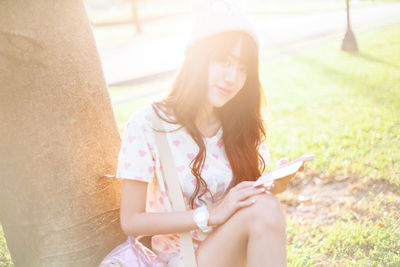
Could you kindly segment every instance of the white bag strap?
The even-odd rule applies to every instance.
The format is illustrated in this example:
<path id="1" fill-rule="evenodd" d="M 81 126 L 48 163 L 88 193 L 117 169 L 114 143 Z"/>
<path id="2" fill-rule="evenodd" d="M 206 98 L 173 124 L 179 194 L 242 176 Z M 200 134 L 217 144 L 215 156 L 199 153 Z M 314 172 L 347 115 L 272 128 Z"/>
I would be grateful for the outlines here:
<path id="1" fill-rule="evenodd" d="M 162 171 L 168 188 L 168 194 L 170 199 L 172 203 L 172 207 L 174 211 L 186 211 L 186 208 L 180 184 L 178 175 L 171 152 L 170 148 L 168 144 L 167 136 L 164 130 L 161 119 L 153 111 L 153 118 L 152 120 L 155 137 L 155 141 L 159 151 L 160 155 L 160 159 L 162 167 Z M 181 248 L 181 252 L 184 262 L 185 267 L 197 267 L 196 259 L 193 244 L 192 238 L 189 231 L 180 233 Z"/>

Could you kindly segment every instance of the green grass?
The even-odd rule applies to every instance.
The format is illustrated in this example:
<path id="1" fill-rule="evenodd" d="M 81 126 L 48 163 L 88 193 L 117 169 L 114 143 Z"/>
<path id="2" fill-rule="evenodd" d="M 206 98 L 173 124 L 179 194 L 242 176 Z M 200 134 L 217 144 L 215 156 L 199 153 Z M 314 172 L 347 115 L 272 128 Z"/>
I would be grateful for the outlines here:
<path id="1" fill-rule="evenodd" d="M 345 196 L 349 199 L 342 205 L 333 201 L 329 210 L 330 220 L 323 217 L 297 219 L 289 212 L 287 221 L 288 239 L 288 258 L 289 266 L 400 266 L 400 102 L 400 25 L 376 32 L 357 36 L 360 52 L 355 54 L 340 52 L 340 42 L 311 48 L 295 55 L 279 57 L 274 60 L 262 58 L 260 71 L 268 102 L 267 113 L 268 117 L 268 144 L 274 160 L 283 157 L 293 158 L 305 153 L 315 153 L 315 160 L 307 164 L 304 180 L 296 188 L 293 184 L 291 190 L 314 186 L 313 180 L 316 176 L 326 184 L 341 181 L 344 187 L 359 185 L 360 190 L 349 190 Z M 143 99 L 132 100 L 114 107 L 121 132 L 131 113 L 150 102 L 155 98 L 150 96 Z M 4 237 L 0 231 L 0 266 L 12 266 L 5 244 Z M 119 96 L 128 89 L 109 88 L 113 97 Z M 313 211 L 314 215 L 325 214 L 326 210 L 316 204 Z"/>
<path id="2" fill-rule="evenodd" d="M 0 267 L 13 267 L 14 265 L 11 259 L 11 257 L 9 253 L 4 235 L 2 227 L 0 223 Z"/>
<path id="3" fill-rule="evenodd" d="M 379 32 L 357 36 L 360 52 L 356 54 L 341 52 L 339 43 L 317 47 L 296 55 L 265 62 L 261 70 L 262 81 L 268 98 L 269 146 L 274 160 L 283 157 L 293 158 L 305 153 L 314 153 L 316 158 L 313 162 L 307 164 L 308 173 L 323 180 L 327 183 L 343 180 L 345 185 L 360 183 L 364 184 L 363 194 L 351 196 L 353 200 L 345 207 L 332 203 L 332 212 L 336 211 L 334 223 L 317 219 L 298 221 L 288 215 L 288 257 L 290 266 L 400 266 L 400 67 L 400 27 L 396 26 Z M 314 214 L 325 213 L 316 205 Z M 380 189 L 372 189 L 376 185 L 382 185 Z M 308 179 L 307 171 L 303 178 Z"/>
<path id="4" fill-rule="evenodd" d="M 301 225 L 300 223 L 289 221 L 288 226 L 289 243 L 288 252 L 290 266 L 341 266 L 345 265 L 354 266 L 399 266 L 400 262 L 400 236 L 399 221 L 400 219 L 398 211 L 400 204 L 399 199 L 393 200 L 380 193 L 371 203 L 363 203 L 365 200 L 355 204 L 351 209 L 343 210 L 341 216 L 342 218 L 329 225 L 325 225 L 320 222 L 316 221 L 306 225 Z M 356 213 L 361 211 L 363 215 L 357 222 L 353 218 Z M 366 206 L 368 210 L 363 210 Z"/>
<path id="5" fill-rule="evenodd" d="M 278 157 L 284 156 L 295 157 L 307 152 L 314 153 L 317 158 L 309 165 L 314 169 L 327 175 L 346 176 L 354 174 L 366 181 L 371 179 L 387 181 L 395 185 L 400 185 L 400 54 L 400 31 L 397 26 L 379 33 L 367 34 L 358 37 L 360 53 L 356 54 L 341 52 L 338 43 L 310 50 L 295 56 L 268 62 L 261 69 L 263 84 L 268 98 L 271 117 L 269 121 L 269 142 L 272 154 Z"/>

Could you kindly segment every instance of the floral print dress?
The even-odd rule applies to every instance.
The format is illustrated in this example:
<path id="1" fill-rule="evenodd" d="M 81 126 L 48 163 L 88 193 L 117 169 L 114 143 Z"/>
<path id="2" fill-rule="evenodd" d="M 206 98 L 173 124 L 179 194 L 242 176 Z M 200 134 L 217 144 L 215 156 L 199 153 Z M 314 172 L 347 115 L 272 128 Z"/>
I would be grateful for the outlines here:
<path id="1" fill-rule="evenodd" d="M 146 212 L 169 212 L 173 210 L 166 191 L 166 184 L 163 177 L 158 150 L 156 145 L 152 128 L 152 117 L 156 115 L 151 105 L 140 110 L 131 116 L 126 125 L 122 140 L 121 148 L 118 158 L 117 178 L 135 180 L 149 183 L 147 194 Z M 208 204 L 219 201 L 232 181 L 232 170 L 225 153 L 222 137 L 222 126 L 214 137 L 204 137 L 206 148 L 206 160 L 201 174 L 214 198 L 208 192 L 200 198 Z M 198 147 L 185 128 L 163 121 L 164 129 L 168 131 L 177 130 L 166 133 L 167 137 L 176 168 L 187 209 L 191 209 L 189 199 L 195 188 L 196 180 L 191 171 L 190 164 L 198 152 Z M 152 240 L 152 250 L 171 266 L 184 266 L 180 254 L 179 233 L 171 234 L 153 235 Z M 200 229 L 190 231 L 195 250 L 206 237 L 208 233 L 203 233 Z M 260 152 L 267 164 L 270 158 L 269 153 L 264 143 L 260 147 Z M 198 207 L 203 204 L 196 198 L 194 207 Z"/>

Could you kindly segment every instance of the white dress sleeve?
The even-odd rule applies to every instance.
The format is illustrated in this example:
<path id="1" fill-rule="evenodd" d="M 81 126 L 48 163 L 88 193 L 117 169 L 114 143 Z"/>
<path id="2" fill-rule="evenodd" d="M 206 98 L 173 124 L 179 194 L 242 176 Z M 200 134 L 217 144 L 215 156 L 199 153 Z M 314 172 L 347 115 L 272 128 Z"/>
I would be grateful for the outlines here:
<path id="1" fill-rule="evenodd" d="M 155 163 L 152 147 L 149 143 L 146 135 L 152 130 L 147 123 L 143 121 L 137 116 L 133 116 L 128 122 L 125 129 L 118 158 L 118 164 L 116 176 L 117 178 L 121 178 L 146 182 L 152 182 L 154 177 Z"/>

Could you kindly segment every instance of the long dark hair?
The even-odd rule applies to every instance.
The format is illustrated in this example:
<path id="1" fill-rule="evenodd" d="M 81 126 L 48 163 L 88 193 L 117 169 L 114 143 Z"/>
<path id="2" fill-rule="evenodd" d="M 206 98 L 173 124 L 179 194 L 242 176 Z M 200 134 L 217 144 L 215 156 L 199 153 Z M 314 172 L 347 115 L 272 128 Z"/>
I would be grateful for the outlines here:
<path id="1" fill-rule="evenodd" d="M 254 181 L 264 171 L 265 163 L 258 151 L 260 145 L 266 135 L 261 113 L 262 106 L 265 100 L 259 79 L 258 58 L 258 49 L 254 40 L 245 33 L 237 31 L 231 31 L 213 35 L 197 42 L 196 44 L 187 49 L 185 58 L 178 72 L 169 94 L 163 101 L 153 103 L 153 108 L 160 118 L 170 123 L 177 124 L 185 128 L 199 147 L 199 151 L 191 163 L 191 170 L 196 179 L 196 188 L 189 200 L 192 208 L 196 197 L 200 197 L 209 192 L 205 180 L 200 176 L 206 157 L 206 149 L 202 135 L 195 124 L 195 119 L 200 109 L 207 99 L 208 77 L 208 67 L 211 60 L 227 57 L 238 40 L 242 37 L 241 62 L 247 66 L 247 76 L 244 86 L 231 100 L 221 107 L 215 109 L 216 115 L 221 123 L 223 131 L 222 137 L 226 152 L 233 174 L 233 179 L 228 189 L 245 180 Z M 163 116 L 159 113 L 158 108 L 173 115 L 173 118 Z"/>

